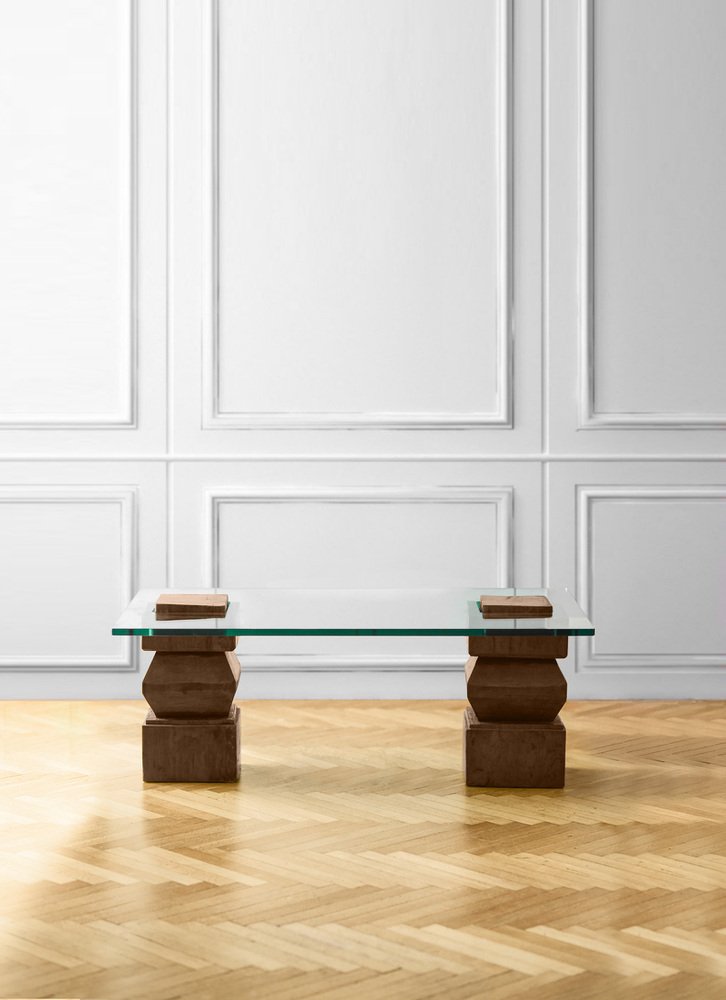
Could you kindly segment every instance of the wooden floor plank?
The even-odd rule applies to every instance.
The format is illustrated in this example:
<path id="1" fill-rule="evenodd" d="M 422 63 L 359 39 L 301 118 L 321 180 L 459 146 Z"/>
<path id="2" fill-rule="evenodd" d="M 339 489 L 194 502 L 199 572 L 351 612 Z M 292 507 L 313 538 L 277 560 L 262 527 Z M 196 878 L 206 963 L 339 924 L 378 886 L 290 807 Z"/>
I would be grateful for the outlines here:
<path id="1" fill-rule="evenodd" d="M 243 772 L 239 785 L 143 785 L 140 776 L 140 726 L 146 711 L 142 702 L 17 702 L 0 704 L 0 997 L 76 997 L 82 1000 L 238 1000 L 362 1000 L 377 996 L 405 1000 L 521 997 L 585 1000 L 589 997 L 726 997 L 726 704 L 715 702 L 570 702 L 563 713 L 568 730 L 568 776 L 564 790 L 466 789 L 461 775 L 461 702 L 350 702 L 255 702 L 243 705 Z"/>

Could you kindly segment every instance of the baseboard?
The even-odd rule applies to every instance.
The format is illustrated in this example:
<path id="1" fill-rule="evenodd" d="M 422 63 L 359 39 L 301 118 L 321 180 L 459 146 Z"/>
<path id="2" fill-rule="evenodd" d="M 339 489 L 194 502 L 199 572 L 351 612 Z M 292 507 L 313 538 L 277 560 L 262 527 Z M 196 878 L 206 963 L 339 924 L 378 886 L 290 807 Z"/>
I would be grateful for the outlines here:
<path id="1" fill-rule="evenodd" d="M 333 669 L 243 669 L 238 692 L 239 699 L 466 699 L 463 665 L 456 669 Z M 726 700 L 726 674 L 686 672 L 680 673 L 608 672 L 596 677 L 591 671 L 568 678 L 568 699 L 573 700 Z M 82 700 L 137 699 L 141 697 L 141 673 L 41 671 L 7 672 L 0 674 L 0 700 Z"/>
<path id="2" fill-rule="evenodd" d="M 463 669 L 455 671 L 447 670 L 335 670 L 330 668 L 323 670 L 256 670 L 242 671 L 237 698 L 243 699 L 465 699 L 465 686 Z M 82 700 L 137 699 L 141 697 L 141 676 L 137 674 L 106 675 L 85 673 L 35 673 L 29 674 L 5 674 L 0 676 L 0 700 Z"/>

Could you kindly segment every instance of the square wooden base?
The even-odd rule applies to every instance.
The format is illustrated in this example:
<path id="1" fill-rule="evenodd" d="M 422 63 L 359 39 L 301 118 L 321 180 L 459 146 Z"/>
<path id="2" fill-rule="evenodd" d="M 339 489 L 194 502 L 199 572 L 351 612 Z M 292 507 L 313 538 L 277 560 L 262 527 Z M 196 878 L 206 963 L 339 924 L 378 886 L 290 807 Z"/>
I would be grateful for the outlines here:
<path id="1" fill-rule="evenodd" d="M 232 705 L 228 718 L 175 720 L 158 718 L 150 710 L 142 727 L 142 745 L 143 779 L 148 782 L 196 782 L 217 783 L 238 781 L 240 776 L 240 708 Z"/>
<path id="2" fill-rule="evenodd" d="M 553 723 L 499 723 L 479 721 L 469 706 L 464 713 L 464 764 L 466 785 L 471 787 L 554 788 L 564 787 L 566 730 L 558 716 Z"/>

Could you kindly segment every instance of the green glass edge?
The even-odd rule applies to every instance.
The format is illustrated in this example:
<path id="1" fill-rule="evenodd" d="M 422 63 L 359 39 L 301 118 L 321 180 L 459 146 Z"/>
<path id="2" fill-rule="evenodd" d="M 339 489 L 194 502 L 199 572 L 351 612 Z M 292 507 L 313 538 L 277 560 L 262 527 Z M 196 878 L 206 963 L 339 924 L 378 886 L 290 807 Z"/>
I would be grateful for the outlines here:
<path id="1" fill-rule="evenodd" d="M 530 629 L 522 628 L 517 630 L 496 628 L 478 629 L 469 627 L 456 629 L 265 629 L 233 629 L 229 630 L 215 629 L 182 630 L 172 629 L 155 630 L 150 628 L 127 629 L 113 628 L 111 634 L 122 636 L 294 636 L 352 636 L 356 635 L 385 636 L 511 636 L 521 635 L 594 636 L 594 629 Z"/>

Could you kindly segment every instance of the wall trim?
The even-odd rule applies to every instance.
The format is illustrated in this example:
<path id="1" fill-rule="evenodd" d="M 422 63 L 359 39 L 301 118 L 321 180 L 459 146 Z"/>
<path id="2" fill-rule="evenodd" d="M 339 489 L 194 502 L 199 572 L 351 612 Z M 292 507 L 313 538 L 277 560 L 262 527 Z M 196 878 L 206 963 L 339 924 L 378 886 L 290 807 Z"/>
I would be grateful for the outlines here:
<path id="1" fill-rule="evenodd" d="M 17 415 L 0 412 L 0 428 L 41 430 L 46 429 L 78 429 L 89 430 L 138 429 L 138 388 L 139 374 L 138 351 L 138 275 L 139 265 L 138 242 L 138 122 L 139 60 L 138 27 L 138 0 L 127 0 L 128 6 L 129 86 L 129 144 L 128 148 L 129 190 L 128 251 L 126 255 L 128 270 L 129 293 L 127 318 L 128 340 L 128 386 L 124 411 L 118 415 L 99 413 L 71 417 L 66 414 Z"/>
<path id="2" fill-rule="evenodd" d="M 591 514 L 594 504 L 600 502 L 655 502 L 681 499 L 695 502 L 717 500 L 726 500 L 726 488 L 714 486 L 576 486 L 576 592 L 583 608 L 596 622 L 597 616 L 593 609 L 594 583 L 592 552 L 592 525 Z M 724 654 L 629 654 L 625 653 L 607 654 L 596 654 L 596 636 L 581 639 L 575 643 L 576 653 L 574 660 L 574 672 L 620 673 L 624 671 L 660 674 L 688 671 L 723 673 Z"/>
<path id="3" fill-rule="evenodd" d="M 460 656 L 450 655 L 428 656 L 424 655 L 312 654 L 276 654 L 246 653 L 242 644 L 238 644 L 237 655 L 242 658 L 244 672 L 273 672 L 306 671 L 323 673 L 353 671 L 424 673 L 447 671 L 462 671 L 467 656 L 466 647 L 466 638 L 462 636 L 462 651 Z"/>
<path id="4" fill-rule="evenodd" d="M 494 504 L 496 517 L 497 586 L 509 586 L 512 578 L 514 559 L 514 491 L 512 487 L 469 487 L 398 488 L 392 487 L 349 488 L 335 487 L 312 489 L 292 488 L 276 488 L 249 490 L 232 487 L 216 487 L 204 492 L 204 587 L 219 587 L 219 515 L 221 507 L 226 504 L 266 503 L 345 503 L 349 504 L 374 503 L 434 504 L 451 503 Z M 387 654 L 380 658 L 363 655 L 299 655 L 270 656 L 253 654 L 249 661 L 269 665 L 276 669 L 295 669 L 308 670 L 337 665 L 338 669 L 420 669 L 422 662 L 430 669 L 452 669 L 452 660 L 446 656 L 410 658 Z"/>
<path id="5" fill-rule="evenodd" d="M 594 126 L 596 112 L 594 78 L 594 0 L 579 0 L 580 34 L 579 69 L 579 166 L 578 219 L 579 317 L 578 322 L 579 430 L 608 429 L 642 430 L 655 429 L 685 430 L 726 427 L 726 413 L 706 413 L 651 411 L 638 412 L 626 411 L 605 412 L 597 410 L 595 404 L 595 217 L 595 199 Z"/>
<path id="6" fill-rule="evenodd" d="M 96 485 L 90 486 L 51 486 L 20 485 L 16 486 L 0 486 L 0 503 L 57 504 L 108 504 L 120 507 L 121 543 L 120 562 L 122 587 L 121 606 L 128 604 L 136 591 L 138 578 L 138 488 Z M 31 654 L 19 656 L 0 655 L 0 674 L 20 670 L 24 673 L 50 671 L 77 672 L 138 673 L 138 643 L 121 637 L 118 656 L 39 656 Z M 82 611 L 79 610 L 79 628 L 82 628 Z"/>
<path id="7" fill-rule="evenodd" d="M 203 143 L 206 150 L 203 183 L 204 222 L 202 352 L 202 429 L 368 429 L 399 430 L 512 428 L 513 236 L 513 215 L 512 198 L 513 178 L 512 75 L 513 71 L 512 0 L 496 0 L 498 44 L 496 131 L 498 139 L 497 176 L 497 394 L 499 406 L 495 412 L 464 413 L 446 412 L 304 412 L 222 411 L 220 404 L 219 379 L 220 332 L 219 321 L 219 0 L 206 0 L 204 11 L 203 49 L 205 66 L 203 106 L 204 110 Z"/>

